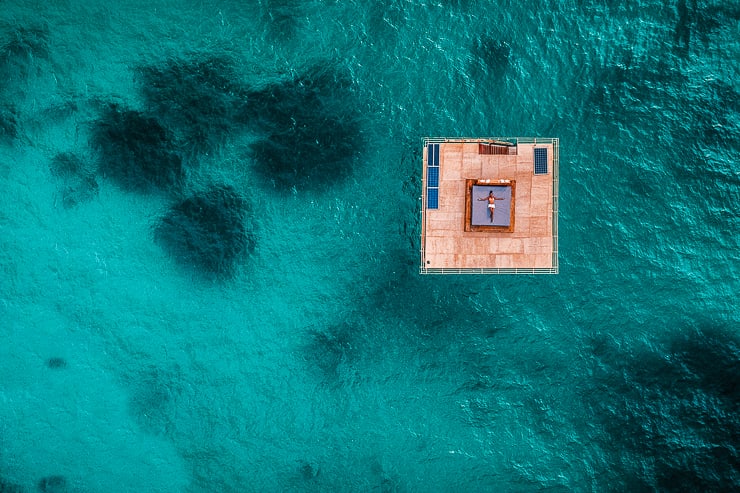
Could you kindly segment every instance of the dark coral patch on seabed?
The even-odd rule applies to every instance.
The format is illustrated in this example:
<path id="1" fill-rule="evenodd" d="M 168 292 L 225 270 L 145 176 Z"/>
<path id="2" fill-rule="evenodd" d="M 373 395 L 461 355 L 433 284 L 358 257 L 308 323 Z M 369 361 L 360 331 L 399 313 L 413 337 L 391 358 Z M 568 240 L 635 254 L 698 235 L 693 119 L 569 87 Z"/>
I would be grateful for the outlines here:
<path id="1" fill-rule="evenodd" d="M 598 362 L 594 385 L 585 392 L 586 401 L 610 439 L 605 445 L 616 455 L 613 466 L 625 484 L 620 489 L 632 491 L 739 491 L 740 475 L 734 465 L 738 460 L 737 444 L 740 431 L 740 344 L 732 330 L 712 325 L 687 329 L 663 350 L 651 348 L 637 354 L 629 354 L 609 338 L 596 339 L 592 350 Z"/>
<path id="2" fill-rule="evenodd" d="M 271 84 L 248 93 L 246 110 L 249 120 L 256 124 L 266 136 L 251 145 L 255 161 L 255 169 L 263 178 L 265 182 L 281 188 L 314 189 L 334 184 L 348 177 L 352 172 L 359 153 L 364 145 L 352 81 L 349 76 L 325 66 L 317 66 L 303 74 L 281 82 Z"/>
<path id="3" fill-rule="evenodd" d="M 325 381 L 332 382 L 339 378 L 342 370 L 342 365 L 356 363 L 358 356 L 358 350 L 355 346 L 355 335 L 352 330 L 353 328 L 346 324 L 328 327 L 322 330 L 310 329 L 306 335 L 306 341 L 303 347 L 308 365 L 317 369 Z"/>
<path id="4" fill-rule="evenodd" d="M 21 486 L 17 484 L 11 482 L 1 477 L 0 478 L 0 493 L 25 493 L 25 489 Z"/>
<path id="5" fill-rule="evenodd" d="M 175 424 L 174 419 L 176 403 L 182 392 L 182 373 L 178 364 L 166 368 L 150 365 L 142 368 L 130 378 L 128 383 L 131 391 L 131 395 L 129 403 L 129 410 L 132 416 L 143 430 L 150 434 L 168 435 L 174 430 Z"/>
<path id="6" fill-rule="evenodd" d="M 20 134 L 20 125 L 18 113 L 14 107 L 10 105 L 0 106 L 0 144 L 10 145 Z"/>
<path id="7" fill-rule="evenodd" d="M 471 50 L 472 55 L 490 71 L 491 75 L 502 77 L 506 72 L 511 62 L 511 46 L 507 42 L 498 40 L 492 34 L 484 34 L 476 39 Z"/>
<path id="8" fill-rule="evenodd" d="M 0 49 L 0 90 L 21 78 L 25 78 L 32 74 L 34 61 L 40 59 L 48 59 L 50 55 L 48 43 L 49 33 L 46 27 L 18 27 L 10 33 Z"/>
<path id="9" fill-rule="evenodd" d="M 254 248 L 253 232 L 247 226 L 249 208 L 247 202 L 233 187 L 226 185 L 216 185 L 197 193 L 174 204 L 155 227 L 155 237 L 159 244 L 173 256 L 182 265 L 195 268 L 207 277 L 223 278 L 232 276 L 235 272 L 238 261 Z"/>
<path id="10" fill-rule="evenodd" d="M 55 177 L 64 178 L 76 177 L 86 172 L 86 167 L 82 159 L 72 152 L 63 152 L 57 154 L 51 159 L 50 170 Z"/>
<path id="11" fill-rule="evenodd" d="M 99 171 L 105 176 L 112 179 L 125 189 L 146 192 L 157 190 L 172 190 L 181 187 L 185 176 L 183 161 L 176 149 L 173 134 L 157 119 L 138 111 L 122 108 L 112 103 L 104 112 L 100 119 L 95 122 L 91 137 L 91 143 L 100 153 Z"/>
<path id="12" fill-rule="evenodd" d="M 170 58 L 158 65 L 149 65 L 141 67 L 138 72 L 142 94 L 150 110 L 158 115 L 168 125 L 180 131 L 183 138 L 194 151 L 199 153 L 212 151 L 225 143 L 228 138 L 245 123 L 242 119 L 245 99 L 245 89 L 241 82 L 233 60 L 227 55 L 209 55 L 195 55 L 188 58 Z"/>
<path id="13" fill-rule="evenodd" d="M 70 208 L 78 204 L 89 200 L 98 194 L 99 187 L 94 173 L 80 157 L 73 153 L 69 152 L 64 152 L 56 155 L 52 158 L 50 168 L 52 174 L 60 180 L 59 187 L 62 194 L 62 203 L 65 208 Z"/>
<path id="14" fill-rule="evenodd" d="M 299 189 L 312 189 L 346 179 L 353 172 L 354 160 L 359 137 L 358 127 L 355 122 L 341 120 L 331 115 L 320 115 L 316 117 L 303 115 L 292 125 L 281 132 L 272 133 L 266 138 L 255 142 L 251 147 L 255 160 L 255 168 L 265 180 L 282 188 L 295 187 Z"/>
<path id="15" fill-rule="evenodd" d="M 49 58 L 49 53 L 48 40 L 49 34 L 48 29 L 44 27 L 19 27 L 10 33 L 9 39 L 5 42 L 2 48 L 3 57 L 6 59 L 15 58 L 29 58 L 34 57 L 39 58 Z"/>
<path id="16" fill-rule="evenodd" d="M 59 475 L 53 475 L 42 478 L 37 484 L 39 492 L 46 493 L 66 493 L 69 491 L 67 479 L 63 476 Z"/>
<path id="17" fill-rule="evenodd" d="M 54 357 L 47 359 L 46 364 L 47 367 L 51 369 L 62 369 L 67 367 L 67 363 L 66 360 L 60 357 Z"/>

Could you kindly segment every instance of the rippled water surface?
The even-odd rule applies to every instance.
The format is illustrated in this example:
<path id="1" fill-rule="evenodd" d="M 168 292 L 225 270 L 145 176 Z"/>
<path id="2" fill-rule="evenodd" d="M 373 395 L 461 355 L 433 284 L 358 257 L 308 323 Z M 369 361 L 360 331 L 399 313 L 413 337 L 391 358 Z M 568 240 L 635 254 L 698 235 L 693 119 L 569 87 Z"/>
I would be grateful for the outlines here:
<path id="1" fill-rule="evenodd" d="M 611 2 L 589 1 L 490 2 L 470 0 L 346 2 L 285 0 L 176 2 L 3 1 L 0 9 L 0 492 L 489 491 L 728 491 L 739 488 L 740 379 L 740 234 L 740 8 L 731 1 Z M 560 274 L 556 276 L 419 276 L 421 137 L 432 135 L 560 137 Z"/>

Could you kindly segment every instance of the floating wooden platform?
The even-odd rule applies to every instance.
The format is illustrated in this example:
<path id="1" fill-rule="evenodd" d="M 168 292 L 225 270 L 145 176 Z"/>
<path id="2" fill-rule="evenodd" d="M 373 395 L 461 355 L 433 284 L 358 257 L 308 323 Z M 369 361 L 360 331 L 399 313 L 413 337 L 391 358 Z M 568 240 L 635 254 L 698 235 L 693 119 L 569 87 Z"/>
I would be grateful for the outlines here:
<path id="1" fill-rule="evenodd" d="M 425 274 L 523 274 L 558 274 L 558 190 L 559 140 L 555 138 L 425 138 L 423 155 L 421 258 L 420 273 Z M 496 207 L 489 208 L 489 201 Z"/>

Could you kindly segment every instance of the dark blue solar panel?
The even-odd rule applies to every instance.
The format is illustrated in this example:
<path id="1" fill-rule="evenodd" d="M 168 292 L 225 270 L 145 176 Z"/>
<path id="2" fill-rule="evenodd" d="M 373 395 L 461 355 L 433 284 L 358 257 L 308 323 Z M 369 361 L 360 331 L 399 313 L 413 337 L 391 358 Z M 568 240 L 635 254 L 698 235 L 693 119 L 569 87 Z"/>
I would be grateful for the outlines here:
<path id="1" fill-rule="evenodd" d="M 545 174 L 548 172 L 547 159 L 547 148 L 534 148 L 534 174 Z"/>
<path id="2" fill-rule="evenodd" d="M 431 143 L 427 145 L 427 174 L 426 178 L 427 194 L 427 209 L 438 209 L 439 196 L 439 192 L 438 188 L 439 184 L 439 159 L 440 145 Z"/>
<path id="3" fill-rule="evenodd" d="M 439 167 L 427 167 L 427 187 L 439 187 Z"/>
<path id="4" fill-rule="evenodd" d="M 427 188 L 427 209 L 438 209 L 438 188 Z"/>
<path id="5" fill-rule="evenodd" d="M 439 166 L 439 144 L 428 144 L 427 153 L 427 162 L 428 166 Z"/>

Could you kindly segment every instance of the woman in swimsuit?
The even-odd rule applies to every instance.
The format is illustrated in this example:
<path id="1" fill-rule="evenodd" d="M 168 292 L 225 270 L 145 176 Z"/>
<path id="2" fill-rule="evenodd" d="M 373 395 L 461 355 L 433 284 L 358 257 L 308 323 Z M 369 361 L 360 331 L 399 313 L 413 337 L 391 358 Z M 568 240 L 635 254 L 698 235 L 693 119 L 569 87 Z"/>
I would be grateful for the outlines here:
<path id="1" fill-rule="evenodd" d="M 478 198 L 478 201 L 488 200 L 488 207 L 490 218 L 491 224 L 494 220 L 495 206 L 495 200 L 502 200 L 505 198 L 499 198 L 494 196 L 492 190 L 487 197 Z"/>

